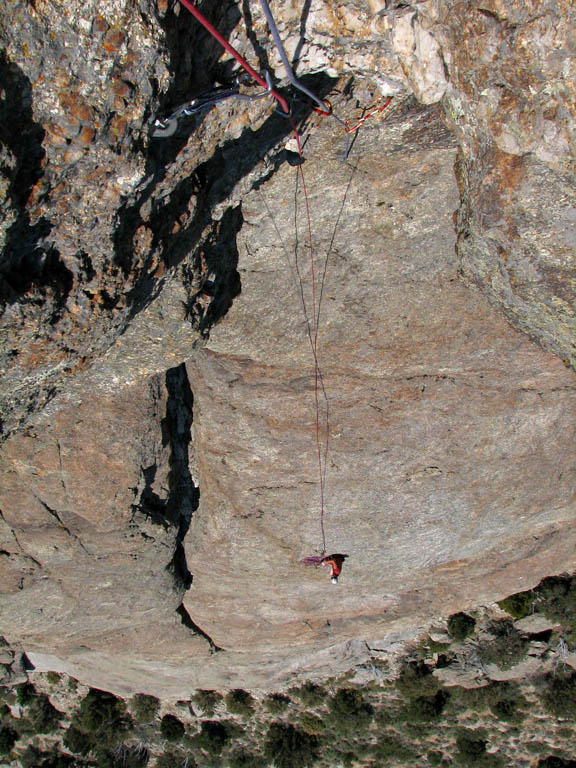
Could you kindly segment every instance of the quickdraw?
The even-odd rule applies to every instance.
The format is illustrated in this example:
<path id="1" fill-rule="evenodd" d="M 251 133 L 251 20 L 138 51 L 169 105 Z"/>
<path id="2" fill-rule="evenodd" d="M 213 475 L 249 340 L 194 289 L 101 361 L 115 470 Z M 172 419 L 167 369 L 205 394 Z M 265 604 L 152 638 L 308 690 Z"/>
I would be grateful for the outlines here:
<path id="1" fill-rule="evenodd" d="M 232 98 L 247 101 L 257 100 L 268 96 L 272 90 L 272 84 L 268 73 L 265 74 L 268 86 L 266 91 L 256 94 L 245 94 L 240 92 L 240 82 L 233 86 L 219 86 L 203 94 L 180 106 L 166 118 L 152 118 L 152 138 L 167 138 L 174 135 L 177 130 L 180 118 L 191 116 L 225 100 Z"/>

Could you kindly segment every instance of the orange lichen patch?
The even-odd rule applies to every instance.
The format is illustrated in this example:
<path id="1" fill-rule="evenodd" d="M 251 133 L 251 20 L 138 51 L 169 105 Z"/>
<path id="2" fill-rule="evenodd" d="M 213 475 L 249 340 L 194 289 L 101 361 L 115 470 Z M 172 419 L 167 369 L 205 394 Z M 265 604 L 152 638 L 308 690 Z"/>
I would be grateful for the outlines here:
<path id="1" fill-rule="evenodd" d="M 102 45 L 107 52 L 113 53 L 118 51 L 124 41 L 124 34 L 122 31 L 113 29 L 108 31 L 104 37 Z"/>
<path id="2" fill-rule="evenodd" d="M 110 125 L 110 133 L 114 136 L 119 139 L 125 134 L 127 127 L 127 119 L 119 115 L 115 115 L 112 119 Z"/>
<path id="3" fill-rule="evenodd" d="M 31 369 L 38 368 L 48 364 L 52 365 L 67 358 L 67 356 L 62 350 L 57 348 L 50 340 L 43 340 L 36 342 L 32 342 L 27 345 L 26 349 L 23 350 L 19 359 L 19 363 L 22 367 Z"/>
<path id="4" fill-rule="evenodd" d="M 48 123 L 45 127 L 47 141 L 50 145 L 61 146 L 67 144 L 67 133 L 62 125 L 58 123 Z"/>
<path id="5" fill-rule="evenodd" d="M 112 92 L 117 96 L 124 97 L 128 97 L 132 90 L 130 86 L 126 82 L 119 78 L 113 80 L 111 87 Z"/>
<path id="6" fill-rule="evenodd" d="M 80 121 L 87 122 L 92 122 L 94 118 L 94 110 L 89 106 L 78 92 L 70 90 L 62 90 L 59 95 L 59 100 L 67 116 L 72 116 Z"/>
<path id="7" fill-rule="evenodd" d="M 489 227 L 495 222 L 506 218 L 508 235 L 512 237 L 517 235 L 512 216 L 508 215 L 514 204 L 514 198 L 524 176 L 525 159 L 521 156 L 513 155 L 502 151 L 494 145 L 485 155 L 484 164 L 488 171 L 484 177 L 478 192 L 480 205 L 478 207 L 482 214 L 483 222 L 485 227 Z"/>
<path id="8" fill-rule="evenodd" d="M 90 126 L 86 125 L 82 127 L 79 135 L 76 140 L 79 143 L 85 146 L 90 145 L 94 139 L 95 133 L 94 129 Z"/>
<path id="9" fill-rule="evenodd" d="M 153 233 L 150 228 L 143 224 L 137 230 L 134 236 L 133 245 L 135 254 L 141 255 L 149 250 L 153 239 Z"/>
<path id="10" fill-rule="evenodd" d="M 160 14 L 165 14 L 167 10 L 168 6 L 168 4 L 167 0 L 158 0 L 157 5 L 158 10 Z"/>
<path id="11" fill-rule="evenodd" d="M 162 276 L 165 272 L 166 270 L 165 264 L 161 259 L 156 267 L 152 269 L 151 274 L 154 277 L 158 278 Z"/>
<path id="12" fill-rule="evenodd" d="M 41 194 L 46 190 L 46 185 L 41 178 L 32 188 L 25 205 L 25 207 L 30 207 L 36 204 Z"/>
<path id="13" fill-rule="evenodd" d="M 94 21 L 92 25 L 92 32 L 95 34 L 103 34 L 108 30 L 109 26 L 102 16 L 98 16 Z"/>

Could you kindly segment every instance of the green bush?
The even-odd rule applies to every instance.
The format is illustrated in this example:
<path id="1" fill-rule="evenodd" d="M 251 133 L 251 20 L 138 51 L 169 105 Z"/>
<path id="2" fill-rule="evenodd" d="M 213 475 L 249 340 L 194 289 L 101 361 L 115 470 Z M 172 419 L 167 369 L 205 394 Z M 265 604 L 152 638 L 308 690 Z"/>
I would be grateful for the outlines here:
<path id="1" fill-rule="evenodd" d="M 147 765 L 150 755 L 148 749 L 142 745 L 131 745 L 121 744 L 114 748 L 111 753 L 113 764 L 119 768 L 143 768 Z"/>
<path id="2" fill-rule="evenodd" d="M 9 753 L 15 743 L 18 739 L 18 735 L 16 731 L 9 726 L 2 726 L 0 729 L 0 754 L 4 755 Z"/>
<path id="3" fill-rule="evenodd" d="M 164 738 L 170 741 L 177 741 L 181 740 L 185 732 L 185 728 L 182 722 L 178 718 L 171 714 L 167 714 L 162 718 L 160 727 L 161 733 Z"/>
<path id="4" fill-rule="evenodd" d="M 483 663 L 495 665 L 502 669 L 508 669 L 517 664 L 525 658 L 529 645 L 528 639 L 517 630 L 511 619 L 500 619 L 491 623 L 488 628 L 490 635 L 482 640 L 478 648 L 479 657 Z"/>
<path id="5" fill-rule="evenodd" d="M 461 642 L 474 633 L 476 623 L 475 619 L 465 613 L 461 612 L 449 617 L 447 624 L 447 629 L 449 633 L 456 641 Z"/>
<path id="6" fill-rule="evenodd" d="M 27 682 L 28 683 L 21 684 L 15 687 L 17 698 L 18 703 L 22 706 L 26 706 L 31 703 L 31 702 L 36 695 L 36 692 L 34 687 L 31 683 Z"/>
<path id="7" fill-rule="evenodd" d="M 229 731 L 223 723 L 216 721 L 203 721 L 201 724 L 201 730 L 194 738 L 195 745 L 202 750 L 212 755 L 218 755 L 221 753 L 229 739 Z"/>
<path id="8" fill-rule="evenodd" d="M 243 717 L 248 717 L 254 712 L 254 700 L 250 693 L 242 689 L 232 689 L 225 697 L 226 707 L 230 713 L 239 715 Z"/>
<path id="9" fill-rule="evenodd" d="M 488 685 L 477 688 L 468 689 L 457 687 L 450 687 L 451 702 L 458 704 L 471 711 L 480 712 L 490 711 L 501 720 L 511 723 L 520 723 L 526 715 L 520 710 L 528 708 L 529 704 L 522 694 L 519 686 L 515 682 L 508 681 L 506 682 L 493 682 Z M 453 705 L 450 710 L 454 710 Z"/>
<path id="10" fill-rule="evenodd" d="M 306 681 L 300 688 L 293 688 L 288 691 L 299 699 L 306 708 L 311 708 L 322 705 L 326 702 L 327 692 L 323 687 L 310 681 Z"/>
<path id="11" fill-rule="evenodd" d="M 549 619 L 560 622 L 569 632 L 570 640 L 576 640 L 576 576 L 564 576 L 562 577 L 552 577 L 544 579 L 537 588 L 538 598 L 537 611 L 543 613 Z"/>
<path id="12" fill-rule="evenodd" d="M 168 750 L 156 758 L 156 768 L 196 768 L 197 764 L 191 756 L 181 751 L 172 750 Z"/>
<path id="13" fill-rule="evenodd" d="M 155 696 L 139 693 L 134 695 L 130 703 L 130 706 L 135 722 L 141 724 L 151 723 L 155 718 L 158 712 L 160 704 L 159 700 Z"/>
<path id="14" fill-rule="evenodd" d="M 318 755 L 319 742 L 316 736 L 304 732 L 287 723 L 277 722 L 270 725 L 267 733 L 264 750 L 266 758 L 274 763 L 275 768 L 306 768 L 314 763 Z"/>
<path id="15" fill-rule="evenodd" d="M 255 753 L 250 752 L 244 748 L 241 748 L 231 753 L 228 762 L 229 768 L 263 768 L 266 766 L 266 762 L 262 756 Z"/>
<path id="16" fill-rule="evenodd" d="M 198 690 L 190 699 L 208 716 L 212 716 L 217 706 L 223 699 L 222 695 L 216 691 L 212 690 Z"/>
<path id="17" fill-rule="evenodd" d="M 81 703 L 79 709 L 72 720 L 74 727 L 88 735 L 94 748 L 99 747 L 104 749 L 113 747 L 123 741 L 125 736 L 132 729 L 132 720 L 127 714 L 124 702 L 110 693 L 96 689 L 91 689 Z"/>
<path id="18" fill-rule="evenodd" d="M 416 757 L 414 751 L 404 744 L 397 738 L 387 734 L 379 737 L 376 744 L 372 746 L 371 750 L 375 758 L 382 761 L 397 760 L 404 763 L 411 761 Z"/>
<path id="19" fill-rule="evenodd" d="M 442 753 L 438 751 L 430 750 L 427 754 L 427 760 L 431 766 L 438 766 L 442 763 L 443 757 Z"/>
<path id="20" fill-rule="evenodd" d="M 27 705 L 27 715 L 36 733 L 48 733 L 58 728 L 60 714 L 52 705 L 47 696 L 36 692 Z"/>
<path id="21" fill-rule="evenodd" d="M 20 764 L 22 768 L 80 768 L 76 760 L 70 756 L 61 754 L 55 751 L 49 752 L 43 752 L 30 744 L 20 758 Z"/>
<path id="22" fill-rule="evenodd" d="M 434 696 L 424 696 L 411 698 L 408 702 L 404 712 L 405 719 L 409 722 L 417 722 L 437 720 L 441 718 L 447 702 L 450 698 L 448 693 L 444 691 L 437 691 Z"/>
<path id="23" fill-rule="evenodd" d="M 373 717 L 374 713 L 373 707 L 368 703 L 364 699 L 361 692 L 355 688 L 343 688 L 338 690 L 332 698 L 330 698 L 328 706 L 329 710 L 329 717 L 332 723 L 344 733 L 361 731 L 368 727 Z"/>
<path id="24" fill-rule="evenodd" d="M 474 731 L 466 730 L 461 730 L 456 736 L 456 744 L 460 758 L 465 764 L 477 762 L 483 758 L 486 752 L 487 741 Z"/>
<path id="25" fill-rule="evenodd" d="M 53 671 L 50 671 L 46 673 L 46 679 L 50 684 L 55 685 L 59 683 L 61 679 L 61 674 Z"/>
<path id="26" fill-rule="evenodd" d="M 534 612 L 536 595 L 535 590 L 528 590 L 510 596 L 498 602 L 498 606 L 516 619 L 520 619 L 532 614 Z"/>
<path id="27" fill-rule="evenodd" d="M 74 725 L 70 725 L 65 734 L 63 740 L 64 744 L 72 753 L 84 755 L 88 753 L 92 747 L 92 741 L 89 736 L 78 729 Z"/>
<path id="28" fill-rule="evenodd" d="M 569 759 L 565 759 L 561 757 L 557 756 L 549 756 L 539 761 L 536 768 L 576 768 L 576 760 Z"/>
<path id="29" fill-rule="evenodd" d="M 501 720 L 509 723 L 516 724 L 522 722 L 525 718 L 525 714 L 520 709 L 521 706 L 528 706 L 528 703 L 523 696 L 514 695 L 513 693 L 507 693 L 505 689 L 495 700 L 490 706 L 492 713 Z"/>
<path id="30" fill-rule="evenodd" d="M 302 730 L 309 734 L 320 734 L 324 732 L 326 728 L 324 721 L 314 713 L 306 711 L 307 712 L 302 713 L 300 717 L 299 725 Z"/>
<path id="31" fill-rule="evenodd" d="M 274 714 L 279 714 L 285 711 L 291 702 L 291 699 L 287 696 L 280 693 L 273 693 L 266 697 L 263 702 L 265 709 Z"/>
<path id="32" fill-rule="evenodd" d="M 405 662 L 401 667 L 398 677 L 395 682 L 396 688 L 403 694 L 408 697 L 427 695 L 432 695 L 436 693 L 440 686 L 439 681 L 433 676 L 431 668 L 426 665 L 423 661 L 416 661 L 414 662 Z"/>
<path id="33" fill-rule="evenodd" d="M 558 717 L 576 718 L 576 672 L 570 670 L 569 672 L 561 673 L 555 675 L 548 675 L 542 680 L 544 687 L 540 694 L 541 700 L 546 710 Z"/>

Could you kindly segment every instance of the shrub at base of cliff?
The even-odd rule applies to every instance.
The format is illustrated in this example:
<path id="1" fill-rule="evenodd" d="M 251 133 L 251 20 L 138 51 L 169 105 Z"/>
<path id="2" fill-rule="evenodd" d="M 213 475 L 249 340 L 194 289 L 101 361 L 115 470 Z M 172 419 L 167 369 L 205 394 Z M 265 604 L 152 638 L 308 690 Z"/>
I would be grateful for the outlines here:
<path id="1" fill-rule="evenodd" d="M 554 756 L 550 756 L 543 759 L 538 762 L 537 768 L 576 768 L 576 760 L 566 759 L 560 757 Z"/>
<path id="2" fill-rule="evenodd" d="M 23 768 L 80 768 L 86 764 L 78 763 L 75 759 L 68 755 L 62 755 L 55 752 L 44 752 L 33 746 L 28 746 L 19 759 L 19 765 Z"/>
<path id="3" fill-rule="evenodd" d="M 9 726 L 2 726 L 0 729 L 0 755 L 4 755 L 8 754 L 18 739 L 18 735 L 16 731 Z"/>
<path id="4" fill-rule="evenodd" d="M 366 729 L 371 723 L 374 713 L 373 707 L 368 703 L 364 699 L 361 692 L 355 688 L 342 688 L 337 691 L 333 697 L 329 700 L 328 707 L 329 711 L 328 720 L 332 724 L 339 730 L 344 733 L 348 733 L 352 732 L 357 733 Z"/>
<path id="5" fill-rule="evenodd" d="M 24 716 L 21 720 L 20 729 L 22 731 L 28 730 L 38 734 L 47 734 L 57 729 L 59 725 L 60 713 L 55 709 L 46 695 L 37 692 L 32 684 L 28 683 L 17 687 L 17 696 L 18 702 L 24 709 Z M 29 723 L 29 729 L 26 728 L 26 723 Z"/>
<path id="6" fill-rule="evenodd" d="M 155 718 L 158 712 L 160 703 L 156 697 L 142 693 L 134 695 L 130 703 L 130 706 L 133 717 L 136 723 L 141 724 L 147 724 L 152 722 Z"/>
<path id="7" fill-rule="evenodd" d="M 534 590 L 530 590 L 512 595 L 505 599 L 498 602 L 498 606 L 503 610 L 510 614 L 514 619 L 522 619 L 532 614 L 535 609 L 536 594 Z"/>
<path id="8" fill-rule="evenodd" d="M 218 705 L 223 700 L 223 696 L 215 690 L 199 690 L 191 697 L 191 701 L 200 708 L 205 715 L 209 716 L 213 715 Z"/>
<path id="9" fill-rule="evenodd" d="M 399 675 L 395 682 L 396 688 L 404 695 L 408 697 L 419 697 L 425 695 L 434 695 L 438 690 L 440 686 L 439 681 L 433 676 L 432 671 L 423 661 L 417 661 L 413 662 L 407 662 L 403 664 L 400 670 Z"/>
<path id="10" fill-rule="evenodd" d="M 243 748 L 233 751 L 228 760 L 228 764 L 229 768 L 265 768 L 267 761 L 260 755 L 250 752 Z"/>
<path id="11" fill-rule="evenodd" d="M 413 761 L 416 757 L 415 753 L 398 739 L 389 735 L 384 735 L 378 739 L 377 743 L 371 749 L 372 753 L 377 760 L 385 761 L 385 765 L 389 761 L 397 761 L 403 764 Z"/>
<path id="12" fill-rule="evenodd" d="M 405 720 L 409 723 L 418 723 L 430 721 L 435 721 L 440 719 L 450 697 L 448 693 L 444 691 L 439 691 L 433 696 L 423 696 L 410 699 L 405 708 L 404 713 Z"/>
<path id="13" fill-rule="evenodd" d="M 196 768 L 197 764 L 193 757 L 180 751 L 168 750 L 156 758 L 155 768 Z"/>
<path id="14" fill-rule="evenodd" d="M 510 619 L 501 619 L 491 623 L 488 628 L 489 635 L 479 643 L 478 652 L 481 661 L 485 664 L 492 664 L 502 669 L 509 669 L 523 660 L 528 652 L 529 640 L 517 630 Z"/>
<path id="15" fill-rule="evenodd" d="M 550 619 L 560 622 L 565 629 L 568 639 L 572 642 L 576 642 L 576 576 L 565 576 L 545 578 L 537 588 L 538 596 L 537 610 Z"/>
<path id="16" fill-rule="evenodd" d="M 144 768 L 148 763 L 150 755 L 148 749 L 142 744 L 132 745 L 120 744 L 111 751 L 110 754 L 114 768 Z"/>
<path id="17" fill-rule="evenodd" d="M 250 693 L 242 689 L 235 689 L 230 691 L 225 697 L 226 707 L 230 713 L 239 715 L 243 717 L 247 717 L 251 716 L 254 710 L 254 700 Z"/>
<path id="18" fill-rule="evenodd" d="M 264 708 L 273 714 L 279 714 L 285 711 L 292 701 L 288 696 L 278 693 L 274 693 L 269 695 L 264 699 L 263 704 Z"/>
<path id="19" fill-rule="evenodd" d="M 169 741 L 175 742 L 181 740 L 185 733 L 185 728 L 182 722 L 173 715 L 167 714 L 162 718 L 160 730 L 163 737 Z"/>
<path id="20" fill-rule="evenodd" d="M 224 724 L 218 721 L 202 721 L 200 732 L 194 737 L 193 741 L 196 747 L 211 755 L 220 755 L 230 738 L 228 730 Z"/>
<path id="21" fill-rule="evenodd" d="M 459 763 L 466 765 L 477 763 L 484 758 L 486 751 L 487 741 L 482 735 L 470 730 L 461 730 L 456 736 L 456 745 L 458 752 L 456 757 Z"/>
<path id="22" fill-rule="evenodd" d="M 81 703 L 79 711 L 74 716 L 72 726 L 86 736 L 90 745 L 90 752 L 99 749 L 110 749 L 121 743 L 132 728 L 132 720 L 127 714 L 124 702 L 111 694 L 97 689 L 91 689 Z"/>
<path id="23" fill-rule="evenodd" d="M 454 687 L 450 689 L 451 698 L 454 703 L 474 712 L 485 712 L 489 710 L 499 719 L 509 723 L 520 723 L 526 717 L 522 709 L 527 709 L 529 705 L 517 684 L 510 681 L 504 682 L 495 682 L 482 687 L 469 689 L 458 687 Z"/>
<path id="24" fill-rule="evenodd" d="M 278 722 L 270 725 L 265 742 L 265 757 L 274 763 L 275 768 L 305 768 L 313 764 L 317 757 L 319 744 L 317 737 L 306 733 L 296 728 L 290 724 Z"/>
<path id="25" fill-rule="evenodd" d="M 544 687 L 540 694 L 541 701 L 547 711 L 558 717 L 572 718 L 576 718 L 576 672 L 571 670 L 568 672 L 560 672 L 556 676 L 550 675 L 545 677 L 542 682 Z"/>
<path id="26" fill-rule="evenodd" d="M 93 745 L 92 738 L 72 725 L 71 725 L 65 733 L 63 741 L 65 747 L 75 754 L 85 755 L 90 751 Z"/>
<path id="27" fill-rule="evenodd" d="M 326 729 L 326 725 L 322 719 L 314 713 L 306 711 L 300 716 L 299 727 L 308 734 L 317 735 L 322 734 Z"/>
<path id="28" fill-rule="evenodd" d="M 309 681 L 308 681 L 301 686 L 302 687 L 289 689 L 289 692 L 299 699 L 306 708 L 311 708 L 325 704 L 328 695 L 326 689 L 319 685 Z"/>
<path id="29" fill-rule="evenodd" d="M 475 619 L 465 613 L 461 612 L 448 617 L 447 628 L 448 632 L 456 641 L 461 642 L 474 633 L 476 623 Z"/>

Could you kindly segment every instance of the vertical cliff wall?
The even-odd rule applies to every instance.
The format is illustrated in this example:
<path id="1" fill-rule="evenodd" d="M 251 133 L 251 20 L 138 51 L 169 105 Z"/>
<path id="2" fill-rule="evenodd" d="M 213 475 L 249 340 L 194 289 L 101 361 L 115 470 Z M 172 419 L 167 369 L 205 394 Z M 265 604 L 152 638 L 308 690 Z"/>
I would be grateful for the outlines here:
<path id="1" fill-rule="evenodd" d="M 574 392 L 573 8 L 569 3 L 372 2 L 367 6 L 318 2 L 273 7 L 288 51 L 307 81 L 351 126 L 389 94 L 392 108 L 370 116 L 356 133 L 346 163 L 342 127 L 304 101 L 293 102 L 294 118 L 302 129 L 317 286 L 323 292 L 317 346 L 329 414 L 325 525 L 328 547 L 350 553 L 338 588 L 320 571 L 302 569 L 297 560 L 321 548 L 314 406 L 314 369 L 302 299 L 310 312 L 312 279 L 303 192 L 288 123 L 267 99 L 227 102 L 181 121 L 172 138 L 153 139 L 150 120 L 234 77 L 234 64 L 185 10 L 165 3 L 36 3 L 8 2 L 2 25 L 0 120 L 2 179 L 1 333 L 3 458 L 0 491 L 3 628 L 10 642 L 95 683 L 122 690 L 150 688 L 173 697 L 199 684 L 269 685 L 297 674 L 331 674 L 414 632 L 434 616 L 497 599 L 574 565 Z M 257 68 L 287 85 L 258 3 L 202 4 L 207 15 Z"/>

